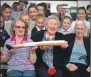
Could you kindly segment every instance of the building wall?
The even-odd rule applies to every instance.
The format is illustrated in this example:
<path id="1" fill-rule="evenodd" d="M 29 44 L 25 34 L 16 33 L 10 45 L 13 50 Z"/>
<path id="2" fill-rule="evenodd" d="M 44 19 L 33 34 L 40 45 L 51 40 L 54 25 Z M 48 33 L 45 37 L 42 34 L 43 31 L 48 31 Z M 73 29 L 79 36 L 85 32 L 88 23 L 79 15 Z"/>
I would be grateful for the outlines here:
<path id="1" fill-rule="evenodd" d="M 28 3 L 28 7 L 30 3 L 36 3 L 37 4 L 43 2 L 50 4 L 50 11 L 54 13 L 56 12 L 56 8 L 57 4 L 67 4 L 69 6 L 63 6 L 63 8 L 77 7 L 83 6 L 86 7 L 89 3 L 90 5 L 90 0 L 88 1 L 29 1 Z M 1 5 L 4 3 L 8 3 L 11 7 L 12 5 L 12 3 L 16 1 L 1 1 Z"/>

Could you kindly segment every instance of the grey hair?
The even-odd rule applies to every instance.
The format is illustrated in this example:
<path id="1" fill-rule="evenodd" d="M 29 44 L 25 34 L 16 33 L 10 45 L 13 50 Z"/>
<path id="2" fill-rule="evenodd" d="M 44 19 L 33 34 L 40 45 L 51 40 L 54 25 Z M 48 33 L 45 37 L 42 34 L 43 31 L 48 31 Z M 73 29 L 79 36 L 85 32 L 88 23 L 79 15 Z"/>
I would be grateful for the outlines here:
<path id="1" fill-rule="evenodd" d="M 50 19 L 55 19 L 57 22 L 57 29 L 60 25 L 60 22 L 58 18 L 56 17 L 58 16 L 52 15 L 50 16 L 48 16 L 45 21 L 45 23 L 44 24 L 46 28 L 47 26 L 47 24 Z"/>
<path id="2" fill-rule="evenodd" d="M 85 32 L 87 28 L 87 27 L 85 22 L 83 21 L 76 21 L 74 30 L 75 30 L 77 25 L 80 24 L 84 24 L 85 26 Z"/>

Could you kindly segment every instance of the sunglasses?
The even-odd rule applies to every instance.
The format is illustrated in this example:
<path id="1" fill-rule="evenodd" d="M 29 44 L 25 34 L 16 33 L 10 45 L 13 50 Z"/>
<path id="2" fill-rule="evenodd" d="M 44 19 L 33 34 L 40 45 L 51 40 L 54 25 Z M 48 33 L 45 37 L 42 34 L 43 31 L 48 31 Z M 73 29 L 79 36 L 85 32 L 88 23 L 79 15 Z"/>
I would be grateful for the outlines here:
<path id="1" fill-rule="evenodd" d="M 25 27 L 15 26 L 15 27 L 19 29 L 20 28 L 25 29 Z"/>

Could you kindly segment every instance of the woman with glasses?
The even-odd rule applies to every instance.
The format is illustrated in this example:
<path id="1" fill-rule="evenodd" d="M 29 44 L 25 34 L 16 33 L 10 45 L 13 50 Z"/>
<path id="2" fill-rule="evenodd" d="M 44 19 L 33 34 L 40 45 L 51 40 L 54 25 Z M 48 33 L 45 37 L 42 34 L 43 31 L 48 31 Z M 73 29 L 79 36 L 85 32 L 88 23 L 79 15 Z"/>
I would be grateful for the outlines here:
<path id="1" fill-rule="evenodd" d="M 20 20 L 16 20 L 12 23 L 11 27 L 12 35 L 10 38 L 10 39 L 7 40 L 4 46 L 4 49 L 2 54 L 1 59 L 3 62 L 8 62 L 8 66 L 7 75 L 9 77 L 13 76 L 11 77 L 26 77 L 28 76 L 35 77 L 35 71 L 33 63 L 37 62 L 36 61 L 36 54 L 32 51 L 30 47 L 24 48 L 16 48 L 18 49 L 13 48 L 9 50 L 8 49 L 7 47 L 6 49 L 6 44 L 8 44 L 12 46 L 14 45 L 30 42 L 34 42 L 29 38 L 28 38 L 26 34 L 27 34 L 27 30 L 28 26 L 22 21 Z"/>

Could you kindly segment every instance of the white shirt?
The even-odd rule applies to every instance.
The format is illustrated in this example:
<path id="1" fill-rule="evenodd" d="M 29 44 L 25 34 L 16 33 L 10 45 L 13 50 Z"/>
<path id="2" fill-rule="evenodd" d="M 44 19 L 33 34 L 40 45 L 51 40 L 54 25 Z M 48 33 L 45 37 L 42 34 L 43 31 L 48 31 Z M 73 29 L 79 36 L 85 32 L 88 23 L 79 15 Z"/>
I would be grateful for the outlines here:
<path id="1" fill-rule="evenodd" d="M 12 20 L 7 20 L 9 21 L 4 21 L 4 29 L 9 33 L 7 34 L 11 35 L 10 29 L 11 29 Z"/>
<path id="2" fill-rule="evenodd" d="M 39 32 L 41 29 L 37 26 L 36 27 L 36 28 Z M 43 27 L 42 30 L 45 30 L 45 27 Z"/>
<path id="3" fill-rule="evenodd" d="M 90 28 L 90 22 L 85 20 L 84 21 L 86 24 L 87 29 L 86 30 L 84 36 L 87 36 L 88 31 Z M 74 30 L 75 26 L 77 20 L 75 21 L 73 21 L 70 27 L 73 33 L 76 31 Z"/>
<path id="4" fill-rule="evenodd" d="M 64 30 L 63 28 L 58 28 L 57 32 L 61 33 L 65 35 L 65 34 L 69 34 L 73 32 L 72 31 L 70 27 L 68 30 Z"/>

